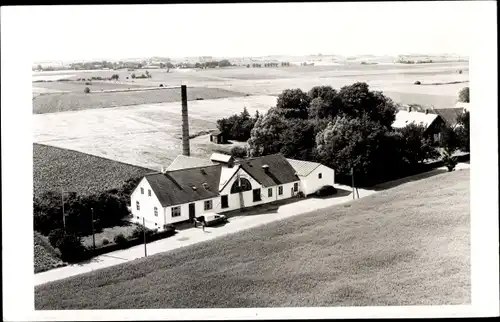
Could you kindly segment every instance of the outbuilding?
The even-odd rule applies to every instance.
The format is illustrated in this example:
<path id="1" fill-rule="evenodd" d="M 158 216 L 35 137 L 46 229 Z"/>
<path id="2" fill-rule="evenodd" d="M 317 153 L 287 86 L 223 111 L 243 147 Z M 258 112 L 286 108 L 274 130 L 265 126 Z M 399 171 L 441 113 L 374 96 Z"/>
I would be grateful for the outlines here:
<path id="1" fill-rule="evenodd" d="M 226 143 L 223 133 L 218 130 L 215 130 L 211 132 L 210 137 L 210 141 L 216 144 L 222 144 Z"/>
<path id="2" fill-rule="evenodd" d="M 326 166 L 319 163 L 299 160 L 291 159 L 286 159 L 294 169 L 296 174 L 300 179 L 301 186 L 301 190 L 306 196 L 314 193 L 324 186 L 333 186 L 335 181 L 335 177 L 334 170 Z"/>

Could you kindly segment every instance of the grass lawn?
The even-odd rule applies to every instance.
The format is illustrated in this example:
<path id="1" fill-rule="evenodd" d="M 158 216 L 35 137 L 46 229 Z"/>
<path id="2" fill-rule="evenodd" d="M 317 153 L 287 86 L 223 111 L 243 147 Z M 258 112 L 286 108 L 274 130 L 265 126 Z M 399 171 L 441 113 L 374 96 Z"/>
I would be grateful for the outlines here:
<path id="1" fill-rule="evenodd" d="M 319 210 L 199 244 L 43 285 L 35 287 L 35 306 L 36 310 L 51 309 L 114 309 L 226 307 L 347 306 L 468 304 L 471 300 L 470 281 L 470 233 L 469 170 L 462 170 L 400 185 L 396 188 L 345 204 Z"/>
<path id="2" fill-rule="evenodd" d="M 123 92 L 92 92 L 88 94 L 82 92 L 66 93 L 53 93 L 36 96 L 33 100 L 33 114 L 53 113 L 57 112 L 104 108 L 143 104 L 149 104 L 181 101 L 181 92 L 180 88 L 166 88 L 162 90 L 139 91 Z M 215 88 L 206 88 L 190 87 L 187 92 L 188 96 L 188 100 L 194 100 L 198 98 L 211 99 L 240 96 L 244 96 L 244 94 L 228 90 Z"/>
<path id="3" fill-rule="evenodd" d="M 104 228 L 102 232 L 96 233 L 95 236 L 96 247 L 99 247 L 103 245 L 102 243 L 103 239 L 107 239 L 110 244 L 114 243 L 114 239 L 116 235 L 123 234 L 127 238 L 132 235 L 132 233 L 137 226 L 132 224 L 129 225 L 117 226 L 114 227 Z M 82 237 L 82 243 L 87 247 L 93 247 L 93 241 L 92 234 L 88 236 Z"/>
<path id="4" fill-rule="evenodd" d="M 54 147 L 35 143 L 33 146 L 33 168 L 34 196 L 38 196 L 46 191 L 60 191 L 61 187 L 66 191 L 76 192 L 82 194 L 101 192 L 110 189 L 119 187 L 129 178 L 140 176 L 152 171 L 152 170 L 131 165 L 74 151 Z"/>

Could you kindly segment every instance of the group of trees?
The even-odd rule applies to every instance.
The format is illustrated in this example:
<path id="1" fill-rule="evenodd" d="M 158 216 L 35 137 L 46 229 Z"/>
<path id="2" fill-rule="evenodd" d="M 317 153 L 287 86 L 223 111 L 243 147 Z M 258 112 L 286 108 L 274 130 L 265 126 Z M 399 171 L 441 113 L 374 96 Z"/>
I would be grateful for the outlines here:
<path id="1" fill-rule="evenodd" d="M 460 89 L 458 101 L 460 102 L 469 103 L 470 101 L 470 92 L 469 87 L 464 87 L 461 91 Z"/>
<path id="2" fill-rule="evenodd" d="M 338 91 L 329 86 L 316 86 L 306 93 L 299 89 L 288 89 L 279 95 L 276 106 L 257 119 L 248 141 L 250 157 L 281 152 L 287 157 L 320 162 L 335 169 L 339 181 L 349 180 L 352 167 L 359 183 L 367 185 L 397 177 L 417 171 L 426 159 L 434 159 L 439 156 L 432 138 L 428 136 L 422 126 L 410 125 L 400 131 L 392 128 L 397 108 L 393 101 L 377 91 L 370 91 L 366 83 L 356 83 L 349 86 L 344 86 Z M 469 134 L 464 125 L 462 135 Z"/>
<path id="3" fill-rule="evenodd" d="M 130 204 L 130 194 L 141 178 L 133 178 L 126 181 L 121 188 L 109 190 L 98 194 L 86 195 L 79 195 L 73 192 L 66 192 L 62 197 L 60 192 L 49 191 L 34 199 L 34 230 L 44 235 L 49 236 L 49 240 L 53 246 L 59 248 L 64 260 L 72 261 L 79 258 L 86 248 L 81 244 L 80 237 L 92 234 L 92 228 L 96 233 L 105 228 L 121 224 L 123 219 L 129 215 L 128 204 Z"/>
<path id="4" fill-rule="evenodd" d="M 225 60 L 217 61 L 199 62 L 195 63 L 194 68 L 200 68 L 204 69 L 211 68 L 215 68 L 220 67 L 220 68 L 232 66 L 232 64 L 227 59 L 223 59 Z"/>
<path id="5" fill-rule="evenodd" d="M 290 66 L 290 62 L 282 62 L 280 63 L 264 63 L 264 67 L 280 67 L 278 66 L 284 67 L 288 67 Z M 247 68 L 251 68 L 249 67 L 256 68 L 261 68 L 263 65 L 260 63 L 252 63 L 251 65 L 249 64 L 246 65 Z"/>
<path id="6" fill-rule="evenodd" d="M 141 79 L 152 78 L 152 76 L 146 69 L 145 73 L 142 74 L 138 76 L 134 73 L 131 74 L 131 78 L 134 79 Z"/>
<path id="7" fill-rule="evenodd" d="M 251 116 L 245 106 L 243 110 L 240 114 L 235 114 L 227 118 L 224 118 L 217 120 L 217 126 L 219 130 L 223 135 L 225 139 L 230 139 L 240 141 L 247 141 L 250 137 L 250 133 L 256 122 L 260 117 L 258 110 L 253 118 Z"/>

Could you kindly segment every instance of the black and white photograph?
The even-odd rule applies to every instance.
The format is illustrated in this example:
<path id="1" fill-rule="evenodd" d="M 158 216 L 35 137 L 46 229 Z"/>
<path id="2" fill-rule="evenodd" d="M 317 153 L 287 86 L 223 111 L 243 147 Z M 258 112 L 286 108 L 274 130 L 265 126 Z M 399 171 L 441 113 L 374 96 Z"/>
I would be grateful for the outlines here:
<path id="1" fill-rule="evenodd" d="M 256 319 L 495 316 L 499 314 L 498 259 L 498 118 L 496 1 L 395 1 L 391 2 L 319 2 L 13 6 L 2 8 L 2 228 L 4 321 Z"/>

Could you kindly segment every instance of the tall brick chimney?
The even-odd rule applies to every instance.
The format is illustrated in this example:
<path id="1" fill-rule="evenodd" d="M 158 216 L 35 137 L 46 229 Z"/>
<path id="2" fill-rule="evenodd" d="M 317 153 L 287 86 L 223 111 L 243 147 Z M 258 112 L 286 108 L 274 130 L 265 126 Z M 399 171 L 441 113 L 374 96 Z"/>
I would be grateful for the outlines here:
<path id="1" fill-rule="evenodd" d="M 186 85 L 181 85 L 181 89 L 182 109 L 182 137 L 183 155 L 188 156 L 190 155 L 189 136 L 189 124 L 188 119 L 187 98 L 187 92 Z"/>

